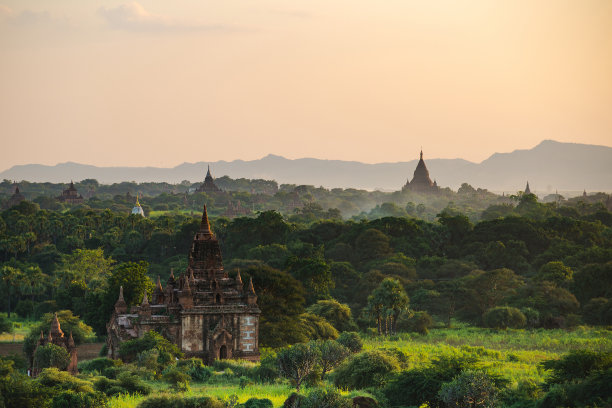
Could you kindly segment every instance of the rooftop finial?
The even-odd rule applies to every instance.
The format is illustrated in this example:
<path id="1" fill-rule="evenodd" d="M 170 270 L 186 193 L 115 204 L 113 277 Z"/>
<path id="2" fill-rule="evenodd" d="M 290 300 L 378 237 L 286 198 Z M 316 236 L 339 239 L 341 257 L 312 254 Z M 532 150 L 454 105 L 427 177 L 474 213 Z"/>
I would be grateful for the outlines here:
<path id="1" fill-rule="evenodd" d="M 423 154 L 422 145 L 421 147 L 420 156 L 420 160 L 424 159 L 423 158 Z"/>
<path id="2" fill-rule="evenodd" d="M 208 165 L 207 173 L 206 176 L 207 178 L 210 177 L 212 178 L 212 176 L 210 172 L 210 165 Z"/>
<path id="3" fill-rule="evenodd" d="M 141 305 L 144 306 L 148 306 L 149 304 L 148 297 L 146 289 L 144 291 L 143 299 Z"/>
<path id="4" fill-rule="evenodd" d="M 531 194 L 529 183 L 528 180 L 526 186 L 524 193 L 527 194 Z"/>
<path id="5" fill-rule="evenodd" d="M 119 296 L 118 300 L 123 301 L 124 301 L 123 286 L 120 286 L 120 289 Z"/>
<path id="6" fill-rule="evenodd" d="M 157 289 L 161 292 L 163 291 L 162 285 L 161 284 L 160 275 L 158 275 L 157 279 L 157 283 L 156 285 Z"/>
<path id="7" fill-rule="evenodd" d="M 249 293 L 254 295 L 255 293 L 255 289 L 254 291 L 252 276 L 249 281 L 249 285 L 248 289 Z"/>

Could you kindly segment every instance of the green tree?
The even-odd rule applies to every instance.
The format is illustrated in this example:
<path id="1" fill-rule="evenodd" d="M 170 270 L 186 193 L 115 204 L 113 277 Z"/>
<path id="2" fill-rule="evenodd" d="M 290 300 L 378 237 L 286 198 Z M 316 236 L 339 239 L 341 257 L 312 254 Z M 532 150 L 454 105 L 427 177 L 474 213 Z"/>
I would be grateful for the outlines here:
<path id="1" fill-rule="evenodd" d="M 382 321 L 385 321 L 384 334 L 396 333 L 396 322 L 401 312 L 409 308 L 409 299 L 403 287 L 397 279 L 389 278 L 385 278 L 380 284 L 372 293 L 368 298 L 368 303 L 369 309 L 373 311 L 377 320 L 378 331 L 381 335 L 383 331 L 382 325 Z"/>
<path id="2" fill-rule="evenodd" d="M 295 386 L 298 393 L 300 391 L 301 385 L 307 375 L 311 373 L 315 366 L 319 358 L 319 350 L 313 342 L 306 344 L 297 344 L 287 348 L 282 349 L 278 352 L 277 357 L 279 371 L 281 375 L 291 380 Z"/>
<path id="3" fill-rule="evenodd" d="M 54 367 L 60 370 L 65 370 L 70 361 L 70 356 L 65 348 L 52 344 L 48 344 L 42 347 L 38 347 L 34 355 L 34 367 L 40 369 Z"/>
<path id="4" fill-rule="evenodd" d="M 351 353 L 349 349 L 336 341 L 330 340 L 316 342 L 316 345 L 319 350 L 319 364 L 321 368 L 321 381 L 325 378 L 326 373 L 332 370 L 344 361 Z"/>
<path id="5" fill-rule="evenodd" d="M 61 329 L 66 335 L 72 333 L 75 344 L 79 345 L 84 342 L 86 338 L 91 336 L 93 332 L 92 328 L 84 323 L 69 310 L 60 310 L 57 314 Z M 42 331 L 43 335 L 48 334 L 54 315 L 50 313 L 42 315 L 40 322 L 31 328 L 29 334 L 25 337 L 23 347 L 24 353 L 28 356 L 32 356 L 41 333 Z"/>
<path id="6" fill-rule="evenodd" d="M 572 279 L 573 273 L 572 269 L 564 265 L 563 262 L 552 261 L 543 265 L 538 272 L 536 279 L 540 281 L 549 281 L 555 284 L 560 287 L 567 287 L 571 283 Z"/>
<path id="7" fill-rule="evenodd" d="M 499 329 L 515 328 L 516 329 L 525 327 L 526 322 L 526 317 L 521 311 L 515 308 L 502 306 L 489 309 L 484 316 L 484 323 L 486 327 L 489 327 Z"/>
<path id="8" fill-rule="evenodd" d="M 357 330 L 357 327 L 352 318 L 350 307 L 333 299 L 321 300 L 307 308 L 308 312 L 316 315 L 322 317 L 335 327 L 338 332 Z"/>

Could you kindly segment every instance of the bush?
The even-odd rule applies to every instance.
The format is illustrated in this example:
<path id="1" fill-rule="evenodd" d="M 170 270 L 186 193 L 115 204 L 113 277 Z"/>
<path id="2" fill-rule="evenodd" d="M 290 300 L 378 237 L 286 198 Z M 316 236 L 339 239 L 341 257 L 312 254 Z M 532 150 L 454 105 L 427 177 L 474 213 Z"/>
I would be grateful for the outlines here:
<path id="1" fill-rule="evenodd" d="M 473 367 L 476 360 L 472 357 L 456 357 L 444 357 L 433 361 L 431 366 L 422 368 L 404 371 L 398 374 L 386 385 L 382 391 L 388 400 L 391 406 L 418 406 L 425 402 L 429 402 L 434 407 L 438 401 L 438 393 L 443 383 L 450 381 L 464 370 Z"/>
<path id="2" fill-rule="evenodd" d="M 526 317 L 521 311 L 513 307 L 496 307 L 488 310 L 484 316 L 484 322 L 487 327 L 499 329 L 516 328 L 521 328 L 525 326 L 526 322 Z"/>
<path id="3" fill-rule="evenodd" d="M 583 311 L 583 318 L 586 323 L 593 325 L 612 325 L 612 303 L 609 299 L 605 298 L 593 298 L 584 306 Z"/>
<path id="4" fill-rule="evenodd" d="M 175 366 L 190 376 L 192 380 L 200 382 L 206 382 L 211 376 L 213 370 L 203 365 L 202 360 L 197 358 L 190 358 L 192 359 L 179 360 Z"/>
<path id="5" fill-rule="evenodd" d="M 50 343 L 44 346 L 37 348 L 34 357 L 34 368 L 41 369 L 52 367 L 54 367 L 60 370 L 65 370 L 70 362 L 70 355 L 64 348 Z"/>
<path id="6" fill-rule="evenodd" d="M 277 357 L 278 365 L 280 374 L 291 380 L 296 387 L 296 390 L 299 392 L 302 382 L 314 369 L 319 357 L 319 351 L 315 344 L 313 342 L 306 344 L 299 344 L 279 350 Z"/>
<path id="7" fill-rule="evenodd" d="M 163 374 L 163 379 L 170 384 L 175 390 L 184 392 L 189 390 L 189 382 L 191 378 L 189 375 L 180 370 L 176 368 L 171 368 Z"/>
<path id="8" fill-rule="evenodd" d="M 322 407 L 331 408 L 353 408 L 353 403 L 351 399 L 343 396 L 336 390 L 332 389 L 321 389 L 319 388 L 309 393 L 299 406 L 301 408 L 318 408 Z"/>
<path id="9" fill-rule="evenodd" d="M 373 350 L 360 353 L 354 356 L 335 370 L 334 383 L 337 387 L 344 389 L 361 389 L 369 387 L 379 387 L 385 384 L 391 374 L 395 371 L 399 370 L 400 366 L 396 358 L 380 350 Z"/>
<path id="10" fill-rule="evenodd" d="M 0 316 L 0 333 L 10 333 L 13 331 L 13 327 L 12 323 L 8 319 L 3 316 Z"/>
<path id="11" fill-rule="evenodd" d="M 173 395 L 164 394 L 157 396 L 148 398 L 137 405 L 137 408 L 166 408 L 170 407 L 175 408 L 224 408 L 227 406 L 222 401 L 214 397 L 193 397 L 183 398 Z"/>
<path id="12" fill-rule="evenodd" d="M 120 367 L 123 363 L 119 360 L 114 360 L 103 357 L 81 362 L 78 363 L 79 372 L 88 373 L 94 373 L 96 372 L 102 374 L 106 368 L 113 367 Z"/>
<path id="13" fill-rule="evenodd" d="M 135 360 L 140 353 L 153 349 L 157 349 L 159 351 L 158 364 L 166 364 L 176 357 L 182 357 L 182 354 L 176 345 L 172 343 L 157 332 L 149 331 L 141 338 L 126 341 L 121 344 L 119 348 L 119 355 L 123 361 L 128 362 Z"/>
<path id="14" fill-rule="evenodd" d="M 69 391 L 64 391 L 52 398 L 51 408 L 98 408 L 106 406 L 107 400 L 106 396 L 103 394 L 98 392 L 92 393 L 88 393 Z"/>
<path id="15" fill-rule="evenodd" d="M 429 330 L 433 325 L 433 319 L 427 312 L 421 311 L 420 312 L 416 312 L 409 316 L 407 314 L 403 314 L 398 320 L 397 324 L 397 328 L 399 331 L 414 332 L 424 335 L 428 334 Z"/>
<path id="16" fill-rule="evenodd" d="M 465 371 L 454 378 L 451 382 L 443 384 L 438 394 L 439 398 L 446 406 L 460 408 L 492 408 L 497 406 L 497 396 L 498 392 L 493 381 L 487 374 L 477 371 Z"/>
<path id="17" fill-rule="evenodd" d="M 268 399 L 249 398 L 245 403 L 240 405 L 241 408 L 273 408 L 273 402 Z"/>
<path id="18" fill-rule="evenodd" d="M 76 392 L 93 393 L 94 390 L 91 383 L 73 376 L 67 372 L 58 370 L 56 367 L 43 369 L 35 381 L 41 386 L 49 388 L 54 388 L 58 390 L 71 390 Z"/>
<path id="19" fill-rule="evenodd" d="M 363 342 L 358 333 L 354 332 L 342 332 L 336 341 L 342 345 L 346 347 L 353 353 L 357 353 L 361 351 L 363 347 Z"/>
<path id="20" fill-rule="evenodd" d="M 129 371 L 121 371 L 118 375 L 116 380 L 111 379 L 104 377 L 99 378 L 94 385 L 95 389 L 109 396 L 127 393 L 138 393 L 142 395 L 148 395 L 151 391 L 151 387 L 142 381 L 138 375 Z"/>

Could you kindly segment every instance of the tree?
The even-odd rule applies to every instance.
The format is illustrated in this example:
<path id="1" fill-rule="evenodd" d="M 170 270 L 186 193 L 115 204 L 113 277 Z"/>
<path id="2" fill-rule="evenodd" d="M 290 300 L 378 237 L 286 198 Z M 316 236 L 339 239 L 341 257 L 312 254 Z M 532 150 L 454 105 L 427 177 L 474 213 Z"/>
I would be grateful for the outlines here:
<path id="1" fill-rule="evenodd" d="M 301 283 L 285 272 L 263 265 L 261 266 L 251 266 L 241 273 L 242 278 L 245 282 L 252 277 L 255 290 L 258 297 L 257 303 L 262 312 L 260 319 L 259 333 L 260 344 L 270 347 L 281 347 L 292 343 L 309 341 L 301 324 L 301 315 L 304 311 L 304 301 L 305 292 Z"/>
<path id="2" fill-rule="evenodd" d="M 332 340 L 318 341 L 316 344 L 319 350 L 319 364 L 321 368 L 321 380 L 323 380 L 327 372 L 331 371 L 346 359 L 351 353 L 349 349 L 336 341 Z"/>
<path id="3" fill-rule="evenodd" d="M 11 316 L 11 300 L 12 296 L 16 293 L 17 289 L 21 282 L 23 277 L 23 272 L 19 269 L 8 265 L 4 265 L 0 270 L 0 276 L 2 285 L 4 290 L 6 294 L 7 304 L 7 317 L 10 318 Z"/>
<path id="4" fill-rule="evenodd" d="M 572 280 L 573 273 L 572 269 L 564 265 L 563 262 L 552 261 L 543 265 L 538 272 L 536 279 L 540 281 L 548 281 L 552 282 L 558 286 L 563 287 L 567 287 Z"/>
<path id="5" fill-rule="evenodd" d="M 314 369 L 319 357 L 319 351 L 314 343 L 298 344 L 282 349 L 277 356 L 279 371 L 281 375 L 291 380 L 296 387 L 296 391 L 299 392 L 302 383 L 306 376 Z"/>
<path id="6" fill-rule="evenodd" d="M 512 307 L 507 307 L 497 307 L 489 309 L 484 316 L 484 322 L 486 327 L 501 329 L 514 328 L 516 329 L 524 327 L 526 323 L 526 316 L 519 310 Z"/>
<path id="7" fill-rule="evenodd" d="M 409 303 L 409 299 L 403 287 L 397 279 L 389 278 L 385 278 L 380 284 L 372 293 L 368 298 L 368 304 L 370 309 L 377 319 L 378 331 L 382 335 L 382 320 L 386 321 L 384 330 L 385 334 L 391 333 L 395 333 L 396 329 L 395 325 L 400 313 L 408 308 Z"/>
<path id="8" fill-rule="evenodd" d="M 361 351 L 363 347 L 363 342 L 358 333 L 356 332 L 343 332 L 336 341 L 340 344 L 346 347 L 353 353 L 357 353 Z"/>
<path id="9" fill-rule="evenodd" d="M 13 329 L 12 323 L 7 319 L 3 316 L 0 316 L 0 334 L 3 333 L 11 333 Z"/>
<path id="10" fill-rule="evenodd" d="M 307 311 L 318 316 L 322 317 L 335 327 L 339 332 L 346 331 L 353 331 L 357 329 L 357 327 L 352 318 L 351 314 L 351 310 L 348 305 L 340 303 L 332 298 L 328 300 L 320 300 L 316 303 L 308 307 Z"/>
<path id="11" fill-rule="evenodd" d="M 108 297 L 107 310 L 111 310 L 118 297 L 120 287 L 123 287 L 124 298 L 128 306 L 136 305 L 142 302 L 144 291 L 146 291 L 150 297 L 155 286 L 147 274 L 148 263 L 144 261 L 139 262 L 129 262 L 123 263 L 114 268 L 108 279 Z"/>
<path id="12" fill-rule="evenodd" d="M 361 233 L 357 238 L 355 242 L 355 251 L 360 257 L 362 261 L 367 262 L 376 259 L 382 258 L 391 253 L 391 249 L 389 245 L 389 238 L 383 233 L 377 229 L 371 228 Z"/>

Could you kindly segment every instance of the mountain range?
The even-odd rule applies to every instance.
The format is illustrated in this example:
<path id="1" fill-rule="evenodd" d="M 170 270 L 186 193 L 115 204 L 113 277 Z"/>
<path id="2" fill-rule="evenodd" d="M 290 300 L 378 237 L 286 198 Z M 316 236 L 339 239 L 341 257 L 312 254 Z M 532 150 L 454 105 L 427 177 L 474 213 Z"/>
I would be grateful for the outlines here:
<path id="1" fill-rule="evenodd" d="M 0 179 L 21 181 L 65 183 L 72 179 L 76 181 L 91 178 L 105 184 L 125 181 L 178 183 L 184 180 L 195 182 L 203 179 L 209 164 L 214 177 L 226 175 L 232 178 L 242 178 L 275 180 L 280 184 L 307 184 L 316 186 L 365 189 L 398 190 L 411 178 L 418 159 L 403 162 L 370 164 L 353 161 L 329 160 L 311 158 L 289 159 L 271 154 L 260 159 L 248 161 L 241 160 L 209 162 L 184 163 L 172 168 L 144 167 L 101 167 L 71 162 L 63 163 L 52 166 L 36 164 L 16 165 L 0 173 Z M 431 178 L 436 180 L 439 186 L 456 189 L 463 183 L 497 192 L 505 191 L 512 193 L 523 189 L 528 180 L 532 190 L 542 194 L 556 191 L 612 191 L 612 147 L 558 142 L 551 140 L 544 140 L 532 149 L 518 150 L 508 153 L 496 153 L 479 164 L 460 159 L 428 159 L 425 153 L 425 159 Z"/>

